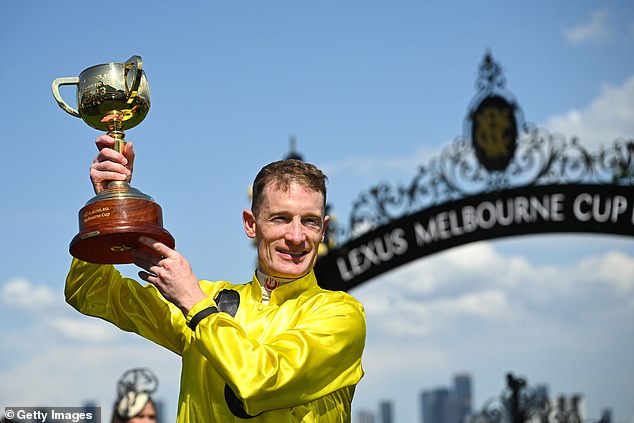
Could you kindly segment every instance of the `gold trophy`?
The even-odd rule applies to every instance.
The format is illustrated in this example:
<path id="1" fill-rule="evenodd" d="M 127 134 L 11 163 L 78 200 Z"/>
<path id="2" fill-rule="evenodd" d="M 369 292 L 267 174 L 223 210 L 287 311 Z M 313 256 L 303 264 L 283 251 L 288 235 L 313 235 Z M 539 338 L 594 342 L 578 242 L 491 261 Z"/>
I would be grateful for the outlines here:
<path id="1" fill-rule="evenodd" d="M 112 264 L 133 263 L 132 250 L 136 248 L 145 248 L 137 241 L 140 236 L 151 237 L 173 248 L 175 244 L 174 239 L 163 227 L 161 207 L 149 196 L 121 181 L 111 181 L 106 189 L 88 201 L 79 212 L 79 232 L 72 240 L 69 247 L 70 253 L 76 258 L 93 263 Z M 112 63 L 93 66 L 80 73 L 79 77 L 58 78 L 53 81 L 52 86 L 53 95 L 61 108 L 68 113 L 81 119 L 91 127 L 103 131 L 115 139 L 114 150 L 122 152 L 125 144 L 124 131 L 138 125 L 146 116 L 150 107 L 149 88 L 140 56 L 134 56 L 124 63 Z M 77 109 L 68 105 L 61 97 L 59 87 L 65 85 L 77 85 Z"/>

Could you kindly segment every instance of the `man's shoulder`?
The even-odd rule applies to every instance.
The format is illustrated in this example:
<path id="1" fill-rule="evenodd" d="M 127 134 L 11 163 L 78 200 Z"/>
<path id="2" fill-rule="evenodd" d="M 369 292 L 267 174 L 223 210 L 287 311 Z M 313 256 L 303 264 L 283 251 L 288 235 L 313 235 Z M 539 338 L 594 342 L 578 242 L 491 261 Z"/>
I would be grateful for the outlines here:
<path id="1" fill-rule="evenodd" d="M 330 302 L 343 303 L 352 305 L 356 307 L 362 307 L 360 302 L 353 296 L 347 292 L 339 290 L 331 290 L 323 288 L 317 286 L 305 292 L 307 295 L 312 296 L 322 301 L 326 302 Z"/>

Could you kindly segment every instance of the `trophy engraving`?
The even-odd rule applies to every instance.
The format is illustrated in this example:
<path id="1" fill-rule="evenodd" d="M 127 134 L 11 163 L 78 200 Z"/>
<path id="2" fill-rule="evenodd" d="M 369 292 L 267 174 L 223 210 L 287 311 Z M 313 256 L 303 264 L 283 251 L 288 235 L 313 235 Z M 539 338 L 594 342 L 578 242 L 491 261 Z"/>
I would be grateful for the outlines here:
<path id="1" fill-rule="evenodd" d="M 163 227 L 161 207 L 151 198 L 126 182 L 112 180 L 106 189 L 88 201 L 79 212 L 79 232 L 72 240 L 69 247 L 70 253 L 76 258 L 93 263 L 110 264 L 132 263 L 132 249 L 145 248 L 138 241 L 139 236 L 147 236 L 174 248 L 174 238 Z M 80 73 L 79 77 L 56 78 L 52 84 L 53 95 L 60 107 L 69 114 L 80 118 L 92 128 L 105 132 L 115 140 L 114 149 L 121 153 L 125 145 L 125 131 L 141 123 L 148 113 L 150 106 L 149 88 L 140 56 L 134 56 L 124 63 L 111 63 L 93 66 Z M 59 86 L 77 85 L 77 109 L 68 105 L 60 95 Z"/>

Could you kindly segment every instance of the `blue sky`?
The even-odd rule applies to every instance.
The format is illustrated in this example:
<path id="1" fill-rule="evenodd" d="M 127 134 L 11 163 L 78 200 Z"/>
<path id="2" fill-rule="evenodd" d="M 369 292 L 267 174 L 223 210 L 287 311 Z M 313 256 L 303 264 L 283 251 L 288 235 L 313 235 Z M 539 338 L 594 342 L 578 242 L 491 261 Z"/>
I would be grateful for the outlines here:
<path id="1" fill-rule="evenodd" d="M 69 263 L 68 244 L 77 231 L 77 212 L 92 195 L 88 174 L 98 132 L 59 109 L 51 94 L 51 82 L 56 77 L 75 76 L 93 64 L 124 61 L 134 54 L 142 56 L 151 91 L 152 107 L 145 122 L 125 134 L 138 152 L 133 185 L 154 197 L 163 207 L 165 224 L 201 279 L 249 280 L 256 255 L 241 226 L 241 210 L 248 207 L 247 188 L 260 166 L 286 155 L 293 134 L 300 152 L 329 175 L 329 201 L 343 221 L 359 192 L 380 181 L 409 181 L 418 169 L 462 133 L 467 106 L 475 93 L 476 70 L 487 50 L 503 66 L 508 88 L 517 98 L 529 122 L 553 132 L 576 137 L 591 150 L 634 135 L 634 7 L 628 1 L 484 2 L 360 1 L 165 2 L 144 0 L 98 7 L 79 1 L 0 2 L 0 45 L 4 61 L 0 69 L 4 180 L 0 187 L 0 406 L 77 405 L 87 398 L 101 402 L 108 418 L 117 378 L 129 367 L 150 366 L 161 380 L 158 395 L 166 401 L 170 418 L 175 414 L 180 360 L 174 355 L 97 320 L 81 316 L 64 303 L 62 289 Z M 531 384 L 547 383 L 552 395 L 584 393 L 587 418 L 599 418 L 603 407 L 612 407 L 616 422 L 634 422 L 634 363 L 634 240 L 630 237 L 571 235 L 521 237 L 470 245 L 432 256 L 370 281 L 350 292 L 364 303 L 368 318 L 368 340 L 364 362 L 366 373 L 353 402 L 355 410 L 378 411 L 379 400 L 394 401 L 396 422 L 420 421 L 419 392 L 448 384 L 455 373 L 466 371 L 473 376 L 476 409 L 502 390 L 507 370 L 526 376 Z M 64 96 L 71 102 L 75 94 L 70 87 Z M 135 275 L 132 266 L 121 266 L 126 274 Z"/>

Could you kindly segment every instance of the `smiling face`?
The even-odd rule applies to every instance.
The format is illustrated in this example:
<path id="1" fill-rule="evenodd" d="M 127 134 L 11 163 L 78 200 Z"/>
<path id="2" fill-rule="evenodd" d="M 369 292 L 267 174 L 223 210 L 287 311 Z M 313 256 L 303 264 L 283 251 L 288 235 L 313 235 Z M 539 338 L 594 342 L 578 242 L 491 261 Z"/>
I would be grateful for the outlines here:
<path id="1" fill-rule="evenodd" d="M 322 193 L 308 189 L 293 181 L 287 188 L 283 188 L 276 184 L 268 184 L 264 189 L 262 201 L 255 215 L 250 209 L 243 212 L 244 225 L 247 236 L 256 240 L 260 270 L 270 276 L 285 278 L 298 278 L 307 274 L 315 266 L 319 245 L 323 240 L 329 217 L 324 215 L 324 197 Z"/>

